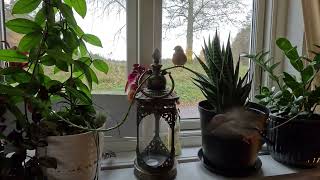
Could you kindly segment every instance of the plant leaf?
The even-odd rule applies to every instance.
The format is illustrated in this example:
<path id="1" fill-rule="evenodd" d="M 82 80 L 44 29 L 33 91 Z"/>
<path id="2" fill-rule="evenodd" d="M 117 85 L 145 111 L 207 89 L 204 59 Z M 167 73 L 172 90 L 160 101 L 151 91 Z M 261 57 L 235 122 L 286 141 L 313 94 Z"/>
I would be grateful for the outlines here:
<path id="1" fill-rule="evenodd" d="M 83 92 L 68 86 L 65 87 L 67 91 L 71 93 L 74 97 L 80 100 L 83 104 L 87 105 L 91 105 L 92 103 L 91 99 L 85 95 L 85 93 Z"/>
<path id="2" fill-rule="evenodd" d="M 42 0 L 20 0 L 16 2 L 12 9 L 12 14 L 22 14 L 29 13 L 36 9 L 38 7 Z"/>
<path id="3" fill-rule="evenodd" d="M 42 31 L 42 29 L 40 25 L 33 21 L 26 19 L 21 18 L 17 18 L 6 22 L 6 26 L 11 30 L 18 33 L 22 34 L 26 34 L 37 31 Z"/>
<path id="4" fill-rule="evenodd" d="M 103 47 L 101 42 L 99 38 L 97 36 L 90 34 L 84 34 L 82 37 L 83 40 L 95 46 L 102 47 Z"/>
<path id="5" fill-rule="evenodd" d="M 63 71 L 68 72 L 69 72 L 68 64 L 66 62 L 59 59 L 56 59 L 56 67 L 59 67 L 57 68 Z M 59 72 L 55 70 L 55 73 Z"/>
<path id="6" fill-rule="evenodd" d="M 15 88 L 11 86 L 0 84 L 0 94 L 3 94 L 15 96 L 22 96 L 24 95 L 24 91 L 20 90 L 22 89 Z"/>
<path id="7" fill-rule="evenodd" d="M 75 79 L 75 83 L 77 87 L 78 87 L 80 91 L 84 92 L 88 97 L 91 97 L 91 94 L 89 88 L 79 79 Z"/>
<path id="8" fill-rule="evenodd" d="M 301 73 L 302 78 L 302 82 L 305 84 L 306 84 L 312 79 L 314 74 L 314 70 L 312 66 L 310 65 L 308 66 L 304 69 L 303 70 Z"/>
<path id="9" fill-rule="evenodd" d="M 277 46 L 282 50 L 285 51 L 290 51 L 288 50 L 292 49 L 292 47 L 291 43 L 288 39 L 284 38 L 278 38 L 276 41 Z"/>
<path id="10" fill-rule="evenodd" d="M 27 56 L 15 50 L 0 50 L 0 61 L 15 62 L 28 62 Z"/>
<path id="11" fill-rule="evenodd" d="M 73 62 L 73 60 L 70 54 L 65 53 L 60 50 L 56 49 L 49 49 L 48 51 L 47 49 L 47 54 L 51 57 L 57 60 L 63 61 L 69 64 L 72 64 Z"/>
<path id="12" fill-rule="evenodd" d="M 56 61 L 55 59 L 47 55 L 46 55 L 42 57 L 41 60 L 41 64 L 45 65 L 46 66 L 51 66 L 55 65 Z"/>
<path id="13" fill-rule="evenodd" d="M 78 26 L 77 25 L 77 24 L 73 14 L 72 8 L 66 4 L 62 3 L 57 7 L 60 9 L 60 10 L 63 16 L 72 27 Z"/>
<path id="14" fill-rule="evenodd" d="M 296 79 L 289 74 L 285 72 L 284 73 L 283 71 L 284 77 L 283 79 L 285 84 L 294 91 L 296 88 L 300 87 L 300 83 L 296 81 Z"/>
<path id="15" fill-rule="evenodd" d="M 22 52 L 26 52 L 35 47 L 39 44 L 42 38 L 42 33 L 40 32 L 33 32 L 31 33 L 30 33 L 24 36 L 20 41 L 19 46 L 19 50 Z"/>
<path id="16" fill-rule="evenodd" d="M 95 82 L 97 85 L 99 82 L 98 78 L 95 72 L 89 67 L 89 71 L 93 82 Z"/>
<path id="17" fill-rule="evenodd" d="M 93 59 L 93 64 L 96 69 L 106 74 L 108 73 L 109 69 L 108 65 L 104 60 L 96 59 L 94 61 Z"/>
<path id="18" fill-rule="evenodd" d="M 86 1 L 84 0 L 71 0 L 72 7 L 74 8 L 79 15 L 83 18 L 86 16 L 87 10 Z"/>
<path id="19" fill-rule="evenodd" d="M 45 19 L 45 13 L 44 8 L 43 8 L 39 10 L 36 15 L 34 20 L 37 24 L 42 25 L 44 23 Z"/>
<path id="20" fill-rule="evenodd" d="M 90 89 L 92 89 L 92 82 L 93 80 L 89 69 L 91 68 L 88 65 L 81 61 L 77 60 L 75 62 L 74 60 L 75 68 L 76 69 L 81 70 L 84 74 L 86 78 Z"/>
<path id="21" fill-rule="evenodd" d="M 74 32 L 69 30 L 65 30 L 64 32 L 63 30 L 63 41 L 65 44 L 68 50 L 68 52 L 72 53 L 79 45 L 79 40 L 77 36 Z"/>
<path id="22" fill-rule="evenodd" d="M 26 120 L 24 115 L 23 114 L 17 106 L 11 103 L 8 103 L 7 106 L 10 112 L 17 118 L 17 122 L 21 128 L 24 128 L 26 125 L 26 121 L 28 120 Z M 19 95 L 23 95 L 21 94 L 16 94 Z M 16 89 L 18 88 L 13 88 Z"/>

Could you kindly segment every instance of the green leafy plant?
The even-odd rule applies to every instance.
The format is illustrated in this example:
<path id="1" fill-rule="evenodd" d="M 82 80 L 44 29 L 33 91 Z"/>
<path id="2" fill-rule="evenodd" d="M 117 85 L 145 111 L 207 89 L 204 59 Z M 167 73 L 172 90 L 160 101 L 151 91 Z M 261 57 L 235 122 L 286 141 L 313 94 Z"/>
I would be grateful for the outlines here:
<path id="1" fill-rule="evenodd" d="M 256 55 L 249 55 L 248 57 L 252 59 L 256 64 L 269 74 L 270 79 L 277 83 L 277 88 L 273 87 L 274 88 L 262 87 L 260 89 L 260 94 L 256 95 L 261 104 L 265 105 L 276 115 L 287 117 L 293 117 L 301 113 L 313 114 L 316 106 L 318 106 L 320 102 L 320 87 L 315 87 L 311 89 L 312 82 L 320 68 L 320 52 L 313 52 L 316 56 L 311 60 L 305 56 L 300 56 L 297 50 L 297 47 L 292 46 L 291 42 L 285 38 L 279 38 L 276 42 L 277 45 L 282 51 L 289 61 L 292 66 L 298 73 L 292 73 L 284 72 L 278 75 L 274 71 L 280 63 L 270 64 L 272 58 L 266 59 L 268 52 L 261 52 Z"/>
<path id="2" fill-rule="evenodd" d="M 203 62 L 198 56 L 197 59 L 205 72 L 205 74 L 196 73 L 196 78 L 194 78 L 194 82 L 196 86 L 198 86 L 216 113 L 223 113 L 228 110 L 235 107 L 241 107 L 245 105 L 247 101 L 251 88 L 252 81 L 248 78 L 249 74 L 248 70 L 244 77 L 240 77 L 239 75 L 240 57 L 234 69 L 234 63 L 229 39 L 227 44 L 226 49 L 220 47 L 220 41 L 218 35 L 217 37 L 217 31 L 213 41 L 209 37 L 208 44 L 205 40 L 203 50 L 205 62 Z"/>
<path id="3" fill-rule="evenodd" d="M 13 7 L 12 13 L 17 14 L 36 13 L 33 19 L 18 18 L 7 21 L 6 25 L 10 30 L 23 35 L 17 48 L 4 50 L 0 50 L 0 61 L 9 62 L 10 66 L 6 68 L 0 69 L 0 75 L 6 80 L 1 82 L 0 87 L 0 93 L 1 105 L 15 115 L 16 119 L 16 127 L 9 134 L 5 134 L 4 131 L 0 131 L 0 139 L 6 146 L 10 144 L 17 148 L 14 157 L 19 157 L 19 162 L 25 162 L 26 156 L 26 150 L 33 150 L 39 147 L 46 146 L 45 137 L 52 135 L 64 135 L 80 133 L 89 129 L 96 129 L 102 126 L 105 121 L 105 117 L 96 113 L 92 100 L 92 96 L 91 92 L 93 83 L 99 83 L 98 78 L 93 68 L 106 74 L 108 73 L 109 68 L 105 61 L 97 59 L 93 59 L 87 49 L 87 43 L 95 46 L 102 47 L 100 39 L 94 35 L 84 33 L 82 29 L 78 26 L 73 13 L 74 9 L 81 17 L 85 17 L 87 9 L 85 0 L 18 0 Z M 29 167 L 35 167 L 32 165 L 42 165 L 46 167 L 55 167 L 56 164 L 53 159 L 44 159 L 44 156 L 27 162 L 32 163 Z M 55 73 L 64 72 L 68 78 L 64 81 L 57 81 L 46 75 L 45 67 L 52 67 Z M 4 153 L 0 158 L 5 160 L 0 163 L 10 161 L 14 162 L 17 159 L 8 159 Z M 63 107 L 54 111 L 53 104 L 57 104 Z M 18 172 L 4 171 L 9 174 L 16 174 Z M 26 67 L 18 65 L 20 63 L 27 63 Z M 25 171 L 19 171 L 21 176 Z M 12 134 L 16 138 L 10 138 Z M 15 167 L 7 166 L 14 169 Z"/>

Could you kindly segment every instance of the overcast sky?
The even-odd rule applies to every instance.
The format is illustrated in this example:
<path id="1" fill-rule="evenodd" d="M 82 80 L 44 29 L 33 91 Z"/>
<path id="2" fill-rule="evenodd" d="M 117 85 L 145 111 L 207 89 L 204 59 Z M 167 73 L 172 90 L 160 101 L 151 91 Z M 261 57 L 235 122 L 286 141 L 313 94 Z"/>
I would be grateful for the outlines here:
<path id="1" fill-rule="evenodd" d="M 103 56 L 108 59 L 121 60 L 126 60 L 126 26 L 119 35 L 115 37 L 115 35 L 119 29 L 125 25 L 126 21 L 126 16 L 125 12 L 118 14 L 112 12 L 108 15 L 101 17 L 101 12 L 99 12 L 92 7 L 88 7 L 87 16 L 83 19 L 75 13 L 77 21 L 82 29 L 87 33 L 94 34 L 98 36 L 101 40 L 103 44 L 103 48 L 98 48 L 88 45 L 91 52 L 99 54 Z M 165 36 L 167 37 L 163 37 L 162 46 L 162 58 L 168 58 L 172 57 L 173 49 L 176 45 L 181 45 L 184 49 L 186 45 L 186 39 L 185 35 L 181 36 L 177 36 L 177 34 L 184 34 L 185 28 L 180 28 L 170 32 Z M 239 28 L 228 25 L 220 25 L 220 27 L 217 27 L 222 41 L 226 41 L 229 34 L 230 33 L 232 39 L 236 35 L 239 30 Z M 195 54 L 199 54 L 203 43 L 203 38 L 207 39 L 209 35 L 213 36 L 215 29 L 212 29 L 212 31 L 204 31 L 198 36 L 194 37 L 194 41 L 193 45 Z M 237 16 L 241 19 L 245 19 L 247 14 L 252 8 L 252 0 L 242 0 L 247 6 L 244 13 Z M 9 0 L 5 0 L 5 2 L 9 3 Z"/>

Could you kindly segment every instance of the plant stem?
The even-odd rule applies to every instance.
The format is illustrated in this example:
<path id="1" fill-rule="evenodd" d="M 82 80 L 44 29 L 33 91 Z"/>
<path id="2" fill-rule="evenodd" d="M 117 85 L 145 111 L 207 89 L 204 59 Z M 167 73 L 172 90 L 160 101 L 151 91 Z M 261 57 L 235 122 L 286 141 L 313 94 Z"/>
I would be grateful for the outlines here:
<path id="1" fill-rule="evenodd" d="M 281 124 L 269 129 L 269 130 L 273 130 L 278 128 L 288 123 L 300 115 L 298 114 L 288 120 L 282 123 Z"/>
<path id="2" fill-rule="evenodd" d="M 121 125 L 125 123 L 128 117 L 132 107 L 134 103 L 134 100 L 132 100 L 126 113 L 124 117 L 121 122 L 114 126 L 106 129 L 96 129 L 88 128 L 81 126 L 75 124 L 64 118 L 56 113 L 57 112 L 51 111 L 54 114 L 63 121 L 67 123 L 73 127 L 84 130 L 88 131 L 105 132 L 113 130 L 120 127 Z M 142 85 L 152 76 L 150 75 L 145 79 L 144 79 L 137 89 L 134 94 L 134 98 L 136 96 L 138 92 L 140 92 Z"/>

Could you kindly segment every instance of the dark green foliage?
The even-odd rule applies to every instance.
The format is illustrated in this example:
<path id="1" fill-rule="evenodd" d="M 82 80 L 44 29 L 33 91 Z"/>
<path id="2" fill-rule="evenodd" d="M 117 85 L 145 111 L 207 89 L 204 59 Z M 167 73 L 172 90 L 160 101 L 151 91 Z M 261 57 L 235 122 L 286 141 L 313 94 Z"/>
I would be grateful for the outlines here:
<path id="1" fill-rule="evenodd" d="M 289 60 L 290 64 L 297 70 L 297 77 L 293 74 L 285 72 L 279 75 L 275 74 L 274 69 L 281 63 L 269 64 L 272 58 L 265 60 L 268 52 L 264 53 L 259 53 L 256 55 L 249 55 L 248 57 L 250 58 L 265 71 L 268 73 L 270 78 L 275 81 L 278 87 L 274 88 L 270 89 L 266 87 L 261 87 L 260 94 L 255 97 L 260 101 L 260 103 L 265 105 L 270 108 L 271 112 L 278 115 L 288 117 L 292 117 L 300 113 L 312 114 L 315 108 L 320 102 L 320 87 L 316 87 L 313 89 L 311 89 L 311 84 L 316 74 L 319 70 L 320 64 L 320 52 L 314 52 L 315 56 L 313 60 L 299 55 L 296 48 L 292 46 L 291 42 L 285 38 L 279 38 L 276 42 L 277 46 L 282 50 L 285 55 Z M 303 60 L 307 60 L 309 62 L 303 62 Z"/>
<path id="2" fill-rule="evenodd" d="M 34 157 L 25 164 L 26 150 L 31 150 L 48 145 L 45 141 L 47 136 L 76 134 L 83 132 L 85 128 L 94 129 L 101 127 L 105 121 L 105 117 L 96 113 L 93 105 L 91 92 L 93 83 L 98 83 L 98 79 L 93 69 L 94 68 L 106 74 L 109 68 L 103 60 L 94 60 L 88 52 L 85 42 L 101 47 L 102 44 L 98 37 L 90 34 L 85 34 L 77 24 L 72 9 L 84 18 L 87 9 L 85 0 L 18 0 L 13 7 L 12 14 L 21 14 L 33 12 L 37 15 L 34 20 L 18 18 L 6 22 L 7 28 L 13 31 L 24 35 L 16 50 L 0 50 L 0 61 L 10 62 L 11 67 L 0 69 L 0 76 L 6 80 L 0 83 L 0 107 L 15 115 L 16 129 L 6 135 L 0 125 L 0 149 L 5 141 L 5 147 L 14 146 L 14 148 L 7 148 L 13 152 L 0 153 L 0 176 L 23 177 L 33 179 L 41 177 L 41 170 L 39 166 L 55 168 L 57 164 L 56 159 L 49 157 Z M 53 80 L 44 71 L 45 66 L 53 66 L 55 72 L 62 71 L 68 72 L 68 78 L 64 81 Z M 52 111 L 55 103 L 60 104 L 62 108 Z M 0 122 L 3 122 L 4 113 L 0 113 Z M 6 158 L 7 153 L 13 153 L 12 158 Z M 77 128 L 69 124 L 84 128 Z M 55 17 L 59 17 L 58 21 Z"/>
<path id="3" fill-rule="evenodd" d="M 220 41 L 217 32 L 212 42 L 210 38 L 207 43 L 205 40 L 203 49 L 205 62 L 203 62 L 198 56 L 197 59 L 206 73 L 204 74 L 197 73 L 194 82 L 200 89 L 209 102 L 216 113 L 222 113 L 234 107 L 244 106 L 247 101 L 251 88 L 252 81 L 249 81 L 249 70 L 242 79 L 239 75 L 240 58 L 234 69 L 234 64 L 232 52 L 229 39 L 227 44 L 226 49 L 220 47 Z"/>

